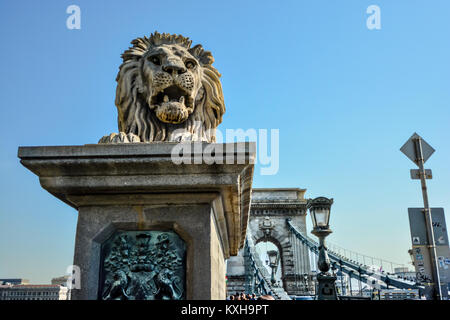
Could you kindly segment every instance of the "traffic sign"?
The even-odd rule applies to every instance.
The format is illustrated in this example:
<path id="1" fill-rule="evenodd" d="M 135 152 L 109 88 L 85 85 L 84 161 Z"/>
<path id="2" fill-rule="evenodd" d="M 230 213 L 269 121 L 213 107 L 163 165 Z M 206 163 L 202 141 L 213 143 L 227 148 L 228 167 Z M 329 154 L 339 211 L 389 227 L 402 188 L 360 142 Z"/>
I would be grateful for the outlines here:
<path id="1" fill-rule="evenodd" d="M 427 235 L 425 218 L 423 213 L 424 209 L 422 208 L 408 208 L 409 220 L 410 220 L 411 236 L 413 245 L 423 245 L 427 246 L 431 243 L 429 243 Z M 448 247 L 449 243 L 444 212 L 443 208 L 431 208 L 431 212 L 433 223 L 433 227 L 435 238 L 435 245 L 443 245 Z M 449 280 L 450 283 L 450 277 Z"/>
<path id="2" fill-rule="evenodd" d="M 415 132 L 399 150 L 403 153 L 412 161 L 417 165 L 419 165 L 418 162 L 418 156 L 420 155 L 416 155 L 416 149 L 415 142 L 418 139 L 422 140 L 421 141 L 423 160 L 424 164 L 428 159 L 432 154 L 433 154 L 435 150 L 422 138 L 416 133 Z"/>
<path id="3" fill-rule="evenodd" d="M 414 180 L 418 176 L 421 182 L 422 193 L 424 205 L 424 209 L 419 209 L 419 215 L 413 207 L 408 209 L 409 213 L 413 248 L 419 251 L 423 250 L 427 251 L 426 259 L 418 259 L 424 257 L 421 252 L 417 252 L 416 258 L 418 267 L 420 262 L 420 269 L 416 271 L 418 276 L 418 280 L 423 283 L 429 283 L 429 290 L 425 293 L 429 298 L 439 300 L 447 298 L 447 282 L 441 284 L 439 265 L 444 265 L 448 269 L 444 262 L 444 257 L 442 254 L 438 256 L 438 251 L 444 247 L 445 254 L 448 258 L 448 237 L 446 241 L 442 234 L 438 238 L 443 242 L 447 241 L 447 246 L 440 246 L 435 243 L 435 220 L 432 216 L 432 210 L 430 209 L 426 184 L 427 172 L 424 168 L 424 164 L 435 150 L 415 132 L 399 150 L 403 153 L 419 167 L 419 170 L 411 170 L 411 176 Z M 424 248 L 420 248 L 421 243 L 425 240 L 425 234 L 428 244 Z M 450 275 L 446 274 L 444 278 L 450 278 Z M 430 178 L 431 176 L 431 170 L 428 171 Z M 447 234 L 445 228 L 445 236 Z"/>
<path id="4" fill-rule="evenodd" d="M 413 258 L 418 283 L 425 284 L 433 282 L 433 266 L 431 258 L 430 243 L 427 234 L 426 220 L 423 208 L 408 208 L 412 245 Z M 450 282 L 450 255 L 449 242 L 444 212 L 443 208 L 431 208 L 431 212 L 435 243 L 439 274 L 442 288 L 446 288 L 442 292 L 442 297 L 447 297 L 447 288 L 446 284 Z"/>
<path id="5" fill-rule="evenodd" d="M 411 179 L 420 179 L 420 170 L 418 169 L 410 169 Z M 431 169 L 425 169 L 425 178 L 428 179 L 432 179 L 432 173 Z"/>

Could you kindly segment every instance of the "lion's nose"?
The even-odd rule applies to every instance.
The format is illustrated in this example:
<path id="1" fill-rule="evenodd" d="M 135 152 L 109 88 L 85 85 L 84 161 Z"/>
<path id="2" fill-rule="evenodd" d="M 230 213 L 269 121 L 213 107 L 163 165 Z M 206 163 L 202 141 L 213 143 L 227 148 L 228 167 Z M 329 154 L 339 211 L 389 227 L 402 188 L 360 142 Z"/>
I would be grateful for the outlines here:
<path id="1" fill-rule="evenodd" d="M 169 61 L 161 67 L 166 72 L 173 75 L 177 74 L 181 74 L 186 72 L 187 70 L 183 64 L 177 62 L 171 61 Z"/>

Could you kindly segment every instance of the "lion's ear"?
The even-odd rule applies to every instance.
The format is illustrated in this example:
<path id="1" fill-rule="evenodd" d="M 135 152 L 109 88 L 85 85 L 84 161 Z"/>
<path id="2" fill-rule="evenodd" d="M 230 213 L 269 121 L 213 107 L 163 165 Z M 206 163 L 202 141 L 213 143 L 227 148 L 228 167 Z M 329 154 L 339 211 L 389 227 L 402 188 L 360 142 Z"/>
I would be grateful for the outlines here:
<path id="1" fill-rule="evenodd" d="M 204 65 L 211 65 L 214 61 L 214 59 L 211 52 L 209 51 L 204 51 L 202 45 L 197 45 L 190 49 L 189 48 L 189 52 L 194 56 Z"/>

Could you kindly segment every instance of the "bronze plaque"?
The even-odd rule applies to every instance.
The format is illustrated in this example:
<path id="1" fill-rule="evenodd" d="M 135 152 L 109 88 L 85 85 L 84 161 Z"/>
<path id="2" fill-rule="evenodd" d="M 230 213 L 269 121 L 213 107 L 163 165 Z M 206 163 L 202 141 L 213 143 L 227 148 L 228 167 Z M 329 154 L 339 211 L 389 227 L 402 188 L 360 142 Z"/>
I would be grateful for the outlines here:
<path id="1" fill-rule="evenodd" d="M 104 300 L 178 300 L 185 299 L 185 264 L 186 246 L 184 242 L 175 232 L 169 231 L 116 231 L 102 246 L 102 253 L 99 295 L 99 299 Z"/>

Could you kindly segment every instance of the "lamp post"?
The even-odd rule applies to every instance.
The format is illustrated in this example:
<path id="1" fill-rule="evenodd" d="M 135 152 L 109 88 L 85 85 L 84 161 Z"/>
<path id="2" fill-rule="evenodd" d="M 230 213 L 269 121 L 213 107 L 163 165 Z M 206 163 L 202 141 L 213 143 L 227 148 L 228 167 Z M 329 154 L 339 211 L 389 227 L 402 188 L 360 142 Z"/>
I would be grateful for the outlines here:
<path id="1" fill-rule="evenodd" d="M 269 250 L 271 251 L 267 251 L 267 253 L 269 257 L 269 264 L 272 270 L 271 277 L 271 282 L 274 287 L 276 284 L 275 274 L 278 266 L 279 258 L 278 251 L 274 250 Z"/>
<path id="2" fill-rule="evenodd" d="M 317 274 L 318 288 L 318 300 L 337 300 L 337 292 L 335 283 L 336 277 L 329 272 L 330 268 L 330 262 L 325 244 L 325 238 L 332 232 L 329 226 L 330 212 L 331 206 L 333 203 L 333 199 L 329 199 L 324 197 L 319 197 L 308 201 L 307 206 L 311 215 L 313 226 L 311 233 L 319 238 L 319 249 L 318 268 L 321 272 Z"/>

